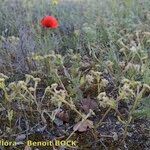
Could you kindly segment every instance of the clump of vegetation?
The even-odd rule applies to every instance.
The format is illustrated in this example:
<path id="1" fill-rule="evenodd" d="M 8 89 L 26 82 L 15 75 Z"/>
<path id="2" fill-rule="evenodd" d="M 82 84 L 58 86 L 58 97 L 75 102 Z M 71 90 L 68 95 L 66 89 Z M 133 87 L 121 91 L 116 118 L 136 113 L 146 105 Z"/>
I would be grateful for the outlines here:
<path id="1" fill-rule="evenodd" d="M 6 0 L 0 0 L 0 15 L 0 71 L 0 121 L 0 138 L 8 140 L 16 141 L 17 145 L 12 148 L 17 149 L 32 149 L 26 146 L 26 140 L 39 141 L 49 140 L 53 141 L 57 139 L 66 140 L 78 140 L 78 147 L 65 147 L 65 149 L 149 149 L 149 123 L 150 111 L 149 107 L 150 91 L 150 30 L 149 26 L 150 22 L 150 4 L 149 0 L 125 0 L 127 1 L 111 0 L 104 1 L 100 0 L 88 1 L 76 0 L 72 1 L 46 0 L 41 2 L 24 0 L 23 1 L 15 0 L 10 1 Z M 56 17 L 59 23 L 58 28 L 52 29 L 41 26 L 40 21 L 44 15 L 52 15 Z M 54 144 L 50 149 L 57 149 Z M 44 147 L 35 147 L 39 149 L 44 149 Z M 57 147 L 58 150 L 63 148 Z"/>

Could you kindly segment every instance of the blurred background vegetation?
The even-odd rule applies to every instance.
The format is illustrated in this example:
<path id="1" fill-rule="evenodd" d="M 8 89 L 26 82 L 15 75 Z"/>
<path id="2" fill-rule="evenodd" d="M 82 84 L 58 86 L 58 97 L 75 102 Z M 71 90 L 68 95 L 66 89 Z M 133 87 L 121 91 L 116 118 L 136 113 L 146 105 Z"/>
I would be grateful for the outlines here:
<path id="1" fill-rule="evenodd" d="M 63 83 L 74 103 L 90 96 L 93 98 L 97 97 L 100 91 L 105 92 L 111 97 L 115 98 L 124 91 L 122 80 L 125 78 L 131 80 L 136 85 L 139 81 L 142 86 L 140 89 L 136 89 L 131 83 L 132 90 L 135 92 L 134 99 L 133 95 L 129 98 L 125 102 L 129 110 L 135 103 L 135 99 L 140 98 L 136 94 L 144 87 L 149 88 L 150 84 L 150 0 L 0 0 L 0 71 L 9 77 L 6 83 L 7 85 L 12 82 L 20 80 L 25 80 L 25 74 L 29 74 L 37 76 L 43 81 L 39 88 L 45 88 L 53 83 Z M 129 115 L 139 118 L 149 117 L 150 113 L 149 106 L 150 92 L 147 91 L 140 97 L 142 102 L 137 109 L 130 110 L 134 111 Z M 40 26 L 40 20 L 47 15 L 54 15 L 58 20 L 60 25 L 58 29 L 46 29 Z M 104 79 L 107 79 L 109 83 L 109 87 L 100 89 L 94 88 L 96 84 L 90 85 L 85 80 L 87 74 L 91 81 L 94 77 L 94 82 L 98 81 L 97 85 L 99 82 L 96 75 L 101 75 L 102 74 Z M 95 74 L 89 73 L 91 70 L 95 70 Z M 129 125 L 130 121 L 126 123 L 126 128 Z M 10 109 L 9 104 L 5 109 Z M 34 125 L 38 122 L 35 118 Z M 0 99 L 3 95 L 2 91 L 2 95 L 0 92 Z M 58 73 L 56 76 L 56 69 Z"/>

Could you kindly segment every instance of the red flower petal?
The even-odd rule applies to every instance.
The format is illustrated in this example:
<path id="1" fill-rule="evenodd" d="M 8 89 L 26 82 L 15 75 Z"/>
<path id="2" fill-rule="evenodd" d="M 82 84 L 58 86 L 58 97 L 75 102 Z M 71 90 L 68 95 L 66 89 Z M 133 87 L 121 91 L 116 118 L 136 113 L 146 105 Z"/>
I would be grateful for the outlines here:
<path id="1" fill-rule="evenodd" d="M 42 26 L 48 28 L 54 28 L 52 29 L 58 28 L 59 24 L 56 18 L 52 16 L 46 16 L 42 18 L 41 23 Z"/>

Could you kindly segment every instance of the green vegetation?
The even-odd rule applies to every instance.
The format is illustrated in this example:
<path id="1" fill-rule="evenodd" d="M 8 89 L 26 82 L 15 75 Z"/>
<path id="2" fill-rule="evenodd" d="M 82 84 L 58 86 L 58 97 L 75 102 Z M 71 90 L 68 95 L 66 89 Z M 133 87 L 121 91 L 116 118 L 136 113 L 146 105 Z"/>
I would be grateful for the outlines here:
<path id="1" fill-rule="evenodd" d="M 149 149 L 149 139 L 150 99 L 150 0 L 44 0 L 40 1 L 34 0 L 0 0 L 0 122 L 0 139 L 3 139 L 17 142 L 17 146 L 13 146 L 15 150 L 20 149 L 30 150 L 31 148 L 26 146 L 26 140 L 41 141 L 60 139 L 58 140 L 78 140 L 78 147 L 66 147 L 65 149 L 97 150 L 102 149 L 114 150 L 117 149 L 135 149 L 144 150 Z M 58 19 L 60 26 L 56 29 L 50 29 L 41 27 L 40 22 L 41 18 L 46 15 L 53 15 Z M 48 149 L 44 147 L 38 147 L 39 150 Z M 12 149 L 7 146 L 0 149 Z M 56 146 L 48 148 L 54 150 Z M 58 149 L 64 149 L 59 147 Z"/>

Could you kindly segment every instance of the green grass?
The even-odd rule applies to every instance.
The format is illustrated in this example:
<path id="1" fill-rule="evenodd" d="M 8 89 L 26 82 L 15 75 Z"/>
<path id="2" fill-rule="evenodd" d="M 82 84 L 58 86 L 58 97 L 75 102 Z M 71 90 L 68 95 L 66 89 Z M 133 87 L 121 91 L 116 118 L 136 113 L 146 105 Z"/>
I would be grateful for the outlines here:
<path id="1" fill-rule="evenodd" d="M 47 128 L 50 129 L 54 128 L 58 118 L 55 113 L 56 109 L 61 109 L 72 117 L 68 123 L 71 127 L 81 120 L 81 123 L 90 118 L 94 124 L 94 128 L 91 132 L 87 132 L 88 136 L 95 140 L 99 139 L 97 132 L 107 124 L 105 120 L 114 118 L 114 122 L 119 123 L 122 128 L 123 133 L 117 133 L 122 141 L 131 149 L 136 145 L 130 143 L 130 138 L 127 133 L 132 129 L 132 125 L 136 125 L 136 119 L 139 119 L 139 123 L 142 124 L 141 118 L 145 120 L 144 124 L 146 127 L 149 116 L 149 111 L 150 81 L 150 1 L 148 0 L 65 0 L 60 0 L 57 5 L 53 4 L 52 0 L 44 0 L 40 1 L 34 0 L 0 0 L 0 68 L 1 72 L 0 77 L 0 112 L 1 120 L 5 123 L 0 125 L 0 131 L 2 130 L 4 134 L 16 135 L 22 132 L 26 134 L 22 128 L 15 129 L 15 123 L 18 123 L 17 114 L 19 112 L 20 121 L 23 116 L 31 128 L 41 123 L 48 124 Z M 58 29 L 45 29 L 40 26 L 40 19 L 46 15 L 54 15 L 58 20 L 60 25 Z M 116 149 L 113 137 L 111 146 L 104 134 L 104 144 L 101 140 L 101 147 L 106 149 L 107 143 L 112 149 Z M 76 136 L 78 139 L 78 134 L 74 134 L 72 128 L 64 132 L 64 138 Z M 147 128 L 145 127 L 143 132 L 137 135 L 147 137 L 146 132 Z M 88 114 L 84 109 L 93 109 Z M 85 145 L 91 146 L 92 144 L 86 143 L 82 148 L 87 148 Z M 84 99 L 88 104 L 83 104 Z M 95 109 L 92 105 L 98 105 Z M 112 120 L 111 125 L 115 126 L 113 122 Z M 146 141 L 142 141 L 145 146 Z M 92 103 L 89 104 L 89 98 Z M 60 120 L 65 118 L 61 116 Z M 141 149 L 140 144 L 138 148 Z"/>

